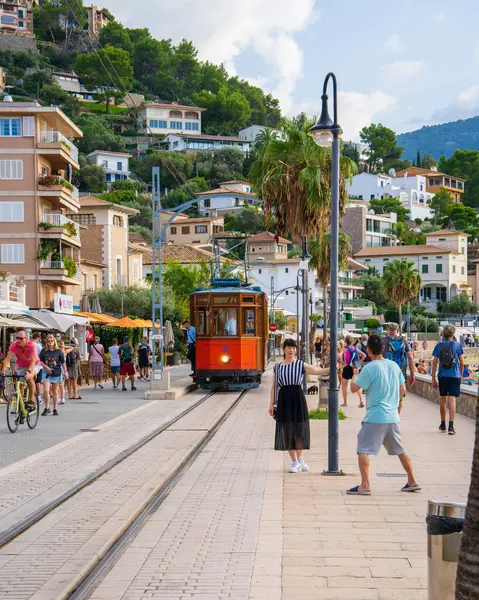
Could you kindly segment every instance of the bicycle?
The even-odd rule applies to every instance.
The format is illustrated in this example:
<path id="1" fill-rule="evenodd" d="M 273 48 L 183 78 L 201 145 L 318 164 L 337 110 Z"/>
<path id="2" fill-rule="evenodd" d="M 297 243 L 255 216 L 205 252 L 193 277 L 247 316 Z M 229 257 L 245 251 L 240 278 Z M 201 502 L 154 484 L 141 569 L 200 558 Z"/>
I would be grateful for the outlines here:
<path id="1" fill-rule="evenodd" d="M 11 433 L 15 433 L 18 429 L 19 425 L 26 421 L 28 428 L 32 430 L 36 427 L 40 414 L 40 405 L 38 396 L 35 393 L 34 408 L 27 408 L 29 405 L 29 386 L 25 385 L 26 379 L 24 376 L 10 375 L 6 374 L 3 376 L 5 380 L 12 380 L 14 387 L 6 385 L 6 381 L 3 390 L 3 396 L 7 403 L 6 419 L 8 428 Z"/>

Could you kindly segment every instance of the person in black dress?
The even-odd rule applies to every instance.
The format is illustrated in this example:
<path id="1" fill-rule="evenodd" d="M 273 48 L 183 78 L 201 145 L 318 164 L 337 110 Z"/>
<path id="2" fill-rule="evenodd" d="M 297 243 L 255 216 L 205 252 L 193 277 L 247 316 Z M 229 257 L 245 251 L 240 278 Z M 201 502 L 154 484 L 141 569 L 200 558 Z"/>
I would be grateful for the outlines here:
<path id="1" fill-rule="evenodd" d="M 329 374 L 329 369 L 325 369 L 314 367 L 296 358 L 297 352 L 297 342 L 292 339 L 286 339 L 283 345 L 284 355 L 284 361 L 276 364 L 274 368 L 274 375 L 270 399 L 269 414 L 276 418 L 276 425 L 274 449 L 280 451 L 288 451 L 293 462 L 289 468 L 289 472 L 293 473 L 310 470 L 308 466 L 303 460 L 302 451 L 310 448 L 310 434 L 308 410 L 306 399 L 302 387 L 304 374 L 317 375 Z M 278 394 L 276 412 L 274 413 L 276 387 L 278 387 Z"/>

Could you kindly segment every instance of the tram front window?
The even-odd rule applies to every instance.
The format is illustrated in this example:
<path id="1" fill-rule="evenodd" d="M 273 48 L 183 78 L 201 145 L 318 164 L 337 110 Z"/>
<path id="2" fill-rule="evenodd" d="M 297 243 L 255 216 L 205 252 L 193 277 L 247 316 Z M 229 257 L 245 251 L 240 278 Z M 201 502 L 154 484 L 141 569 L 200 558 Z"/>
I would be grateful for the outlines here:
<path id="1" fill-rule="evenodd" d="M 254 335 L 255 333 L 255 313 L 253 309 L 243 309 L 244 311 L 244 317 L 245 325 L 244 330 L 247 335 Z"/>
<path id="2" fill-rule="evenodd" d="M 198 322 L 197 331 L 198 335 L 209 335 L 209 325 L 208 321 L 207 310 L 205 309 L 199 309 L 198 311 L 198 315 L 197 324 Z"/>
<path id="3" fill-rule="evenodd" d="M 237 336 L 237 313 L 236 309 L 219 308 L 214 310 L 214 335 L 219 336 Z"/>

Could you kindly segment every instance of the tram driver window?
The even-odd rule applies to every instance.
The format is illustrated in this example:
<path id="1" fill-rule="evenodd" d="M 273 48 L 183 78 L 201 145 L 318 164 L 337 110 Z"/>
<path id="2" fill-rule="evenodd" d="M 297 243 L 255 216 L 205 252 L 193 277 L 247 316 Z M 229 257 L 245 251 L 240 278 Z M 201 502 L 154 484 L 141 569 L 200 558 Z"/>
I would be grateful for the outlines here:
<path id="1" fill-rule="evenodd" d="M 255 313 L 253 309 L 244 309 L 244 330 L 246 335 L 255 335 Z"/>
<path id="2" fill-rule="evenodd" d="M 221 336 L 237 336 L 237 313 L 236 309 L 222 308 L 218 308 L 214 310 L 214 335 Z"/>
<path id="3" fill-rule="evenodd" d="M 209 335 L 209 326 L 208 317 L 206 309 L 199 309 L 198 312 L 198 317 L 197 321 L 198 325 L 197 330 L 198 335 Z"/>

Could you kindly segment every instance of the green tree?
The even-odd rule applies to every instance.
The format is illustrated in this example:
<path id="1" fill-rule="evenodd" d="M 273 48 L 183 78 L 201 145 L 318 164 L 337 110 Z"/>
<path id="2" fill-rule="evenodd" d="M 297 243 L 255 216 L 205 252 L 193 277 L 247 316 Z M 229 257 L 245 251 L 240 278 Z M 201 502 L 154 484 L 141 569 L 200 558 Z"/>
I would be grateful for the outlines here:
<path id="1" fill-rule="evenodd" d="M 429 206 L 431 210 L 434 214 L 434 224 L 438 224 L 444 222 L 444 220 L 449 218 L 450 213 L 452 206 L 452 198 L 447 190 L 442 189 L 432 197 L 430 201 Z"/>
<path id="2" fill-rule="evenodd" d="M 142 237 L 144 241 L 151 245 L 152 242 L 152 231 L 150 226 L 150 228 L 139 225 L 131 225 L 129 220 L 129 231 L 131 232 L 138 233 Z"/>
<path id="3" fill-rule="evenodd" d="M 89 294 L 91 302 L 94 297 L 98 297 L 103 311 L 106 313 L 119 317 L 123 314 L 143 319 L 151 319 L 151 303 L 152 297 L 151 286 L 139 287 L 136 286 L 126 287 L 117 286 L 110 290 L 101 288 Z M 164 320 L 169 319 L 177 322 L 179 316 L 175 304 L 175 297 L 171 288 L 165 284 L 163 291 L 163 298 Z"/>
<path id="4" fill-rule="evenodd" d="M 161 204 L 166 208 L 173 208 L 196 197 L 201 192 L 207 191 L 208 186 L 203 178 L 196 178 L 188 181 L 184 184 L 177 187 L 169 191 L 168 195 L 164 196 Z M 198 207 L 194 206 L 193 210 L 197 211 Z"/>
<path id="5" fill-rule="evenodd" d="M 170 40 L 163 40 L 159 41 L 146 34 L 139 37 L 134 44 L 133 58 L 134 76 L 151 90 L 156 90 L 157 72 L 165 70 L 172 57 L 173 51 Z M 133 30 L 143 32 L 148 30 Z M 130 36 L 132 35 L 132 30 L 129 30 Z"/>
<path id="6" fill-rule="evenodd" d="M 420 152 L 419 150 L 417 151 L 416 166 L 418 167 L 422 167 L 422 161 Z"/>
<path id="7" fill-rule="evenodd" d="M 73 171 L 73 178 L 74 184 L 78 187 L 81 192 L 100 193 L 106 189 L 106 172 L 102 166 L 90 165 L 88 164 L 84 155 L 80 155 L 80 171 Z"/>
<path id="8" fill-rule="evenodd" d="M 387 264 L 384 270 L 382 281 L 382 286 L 384 295 L 393 301 L 398 311 L 400 334 L 402 334 L 402 305 L 418 297 L 421 282 L 421 278 L 419 273 L 412 262 L 410 262 L 405 259 L 394 260 Z"/>
<path id="9" fill-rule="evenodd" d="M 395 132 L 381 124 L 372 124 L 363 128 L 360 132 L 360 141 L 368 146 L 364 153 L 368 156 L 367 161 L 371 171 L 386 171 L 392 167 L 397 168 L 402 155 L 402 148 L 398 147 Z"/>
<path id="10" fill-rule="evenodd" d="M 217 66 L 207 61 L 200 65 L 202 77 L 201 89 L 217 94 L 221 86 L 227 85 L 228 75 L 223 65 Z"/>
<path id="11" fill-rule="evenodd" d="M 263 207 L 267 221 L 273 216 L 277 233 L 281 235 L 291 234 L 293 241 L 301 241 L 302 236 L 316 237 L 329 227 L 331 202 L 330 194 L 331 186 L 331 152 L 326 149 L 318 147 L 307 132 L 312 122 L 306 123 L 301 131 L 291 121 L 285 121 L 283 128 L 283 139 L 265 138 L 265 143 L 259 149 L 257 159 L 250 170 L 250 180 L 263 200 Z M 341 156 L 340 175 L 340 210 L 343 214 L 348 200 L 345 179 L 356 173 L 356 166 L 347 158 Z"/>
<path id="12" fill-rule="evenodd" d="M 409 211 L 401 202 L 398 198 L 388 198 L 380 199 L 374 198 L 369 201 L 369 206 L 367 207 L 371 210 L 374 210 L 375 214 L 381 214 L 396 213 L 398 222 L 403 222 L 409 219 Z"/>
<path id="13" fill-rule="evenodd" d="M 396 237 L 399 240 L 405 245 L 422 245 L 426 244 L 426 238 L 423 233 L 419 227 L 412 227 L 409 223 L 405 222 L 399 222 L 392 225 L 391 233 L 393 233 Z"/>
<path id="14" fill-rule="evenodd" d="M 113 20 L 100 30 L 99 41 L 102 46 L 109 46 L 123 49 L 124 50 L 131 54 L 133 49 L 133 45 L 130 38 L 128 30 L 121 24 L 117 21 Z"/>
<path id="15" fill-rule="evenodd" d="M 183 39 L 177 46 L 173 47 L 171 58 L 157 73 L 157 82 L 156 89 L 160 96 L 175 101 L 190 101 L 194 92 L 198 90 L 202 75 L 200 66 L 197 58 L 198 52 L 191 42 Z"/>
<path id="16" fill-rule="evenodd" d="M 186 318 L 189 313 L 189 295 L 197 288 L 208 287 L 210 280 L 210 270 L 207 261 L 194 266 L 186 265 L 173 261 L 168 261 L 163 271 L 163 277 L 165 284 L 173 290 L 175 305 L 178 311 L 182 313 Z"/>
<path id="17" fill-rule="evenodd" d="M 147 183 L 151 183 L 151 170 L 153 166 L 160 166 L 161 170 L 161 188 L 171 189 L 184 184 L 187 180 L 191 178 L 193 171 L 193 165 L 191 156 L 172 151 L 155 151 L 140 159 L 130 159 L 130 170 L 134 172 L 141 180 Z"/>
<path id="18" fill-rule="evenodd" d="M 67 50 L 71 41 L 73 33 L 81 32 L 81 29 L 87 21 L 83 9 L 83 4 L 82 0 L 44 0 L 41 4 L 37 4 L 33 8 L 34 28 L 36 37 L 40 39 L 58 44 L 62 43 L 65 51 Z M 80 23 L 76 22 L 78 17 Z M 67 26 L 70 22 L 71 26 Z"/>
<path id="19" fill-rule="evenodd" d="M 479 150 L 456 150 L 453 156 L 448 159 L 441 157 L 439 164 L 439 170 L 452 176 L 466 179 L 465 187 L 465 191 L 462 198 L 463 203 L 479 209 Z"/>
<path id="20" fill-rule="evenodd" d="M 245 155 L 242 151 L 237 148 L 230 148 L 226 147 L 215 151 L 206 151 L 197 154 L 196 159 L 199 174 L 204 177 L 212 188 L 216 187 L 219 183 L 238 179 L 243 180 L 243 167 Z"/>
<path id="21" fill-rule="evenodd" d="M 375 304 L 379 313 L 383 313 L 389 304 L 388 300 L 383 293 L 382 280 L 378 270 L 373 267 L 366 272 L 361 272 L 361 279 L 364 289 L 362 295 L 363 298 L 372 302 Z"/>
<path id="22" fill-rule="evenodd" d="M 316 271 L 317 277 L 323 289 L 323 339 L 327 338 L 327 318 L 328 314 L 327 297 L 327 290 L 331 277 L 331 234 L 327 232 L 309 241 L 308 247 L 311 257 L 309 264 L 310 269 Z M 349 236 L 341 231 L 339 234 L 338 259 L 339 259 L 338 267 L 341 272 L 348 269 L 348 258 L 351 253 L 351 244 Z"/>
<path id="23" fill-rule="evenodd" d="M 252 111 L 248 101 L 240 91 L 231 92 L 226 85 L 221 85 L 217 93 L 213 93 L 206 90 L 199 91 L 193 94 L 193 102 L 197 105 L 207 109 L 202 118 L 202 123 L 204 128 L 208 133 L 235 134 L 247 124 L 251 116 Z"/>
<path id="24" fill-rule="evenodd" d="M 77 59 L 75 67 L 76 71 L 83 81 L 93 89 L 101 88 L 103 90 L 102 95 L 105 100 L 106 114 L 109 114 L 110 102 L 111 97 L 123 97 L 131 84 L 131 78 L 133 74 L 133 69 L 130 63 L 130 57 L 128 51 L 108 45 L 90 54 L 80 54 Z"/>
<path id="25" fill-rule="evenodd" d="M 265 230 L 266 228 L 265 221 L 263 213 L 251 207 L 246 207 L 233 214 L 225 214 L 225 231 L 233 231 L 243 233 L 255 234 Z"/>
<path id="26" fill-rule="evenodd" d="M 478 310 L 476 304 L 472 303 L 471 299 L 467 295 L 463 294 L 459 294 L 454 297 L 448 302 L 442 302 L 438 304 L 438 310 L 440 313 L 454 315 L 460 315 L 477 314 Z"/>
<path id="27" fill-rule="evenodd" d="M 434 158 L 428 153 L 426 153 L 422 158 L 422 162 L 421 166 L 426 169 L 430 169 L 435 166 L 437 166 L 437 162 L 435 158 Z"/>
<path id="28" fill-rule="evenodd" d="M 96 150 L 108 150 L 121 152 L 125 150 L 125 145 L 124 138 L 116 134 L 107 118 L 101 115 L 86 115 L 82 114 L 74 119 L 75 123 L 79 126 L 83 133 L 83 137 L 78 140 L 77 145 L 80 152 L 87 154 Z"/>

